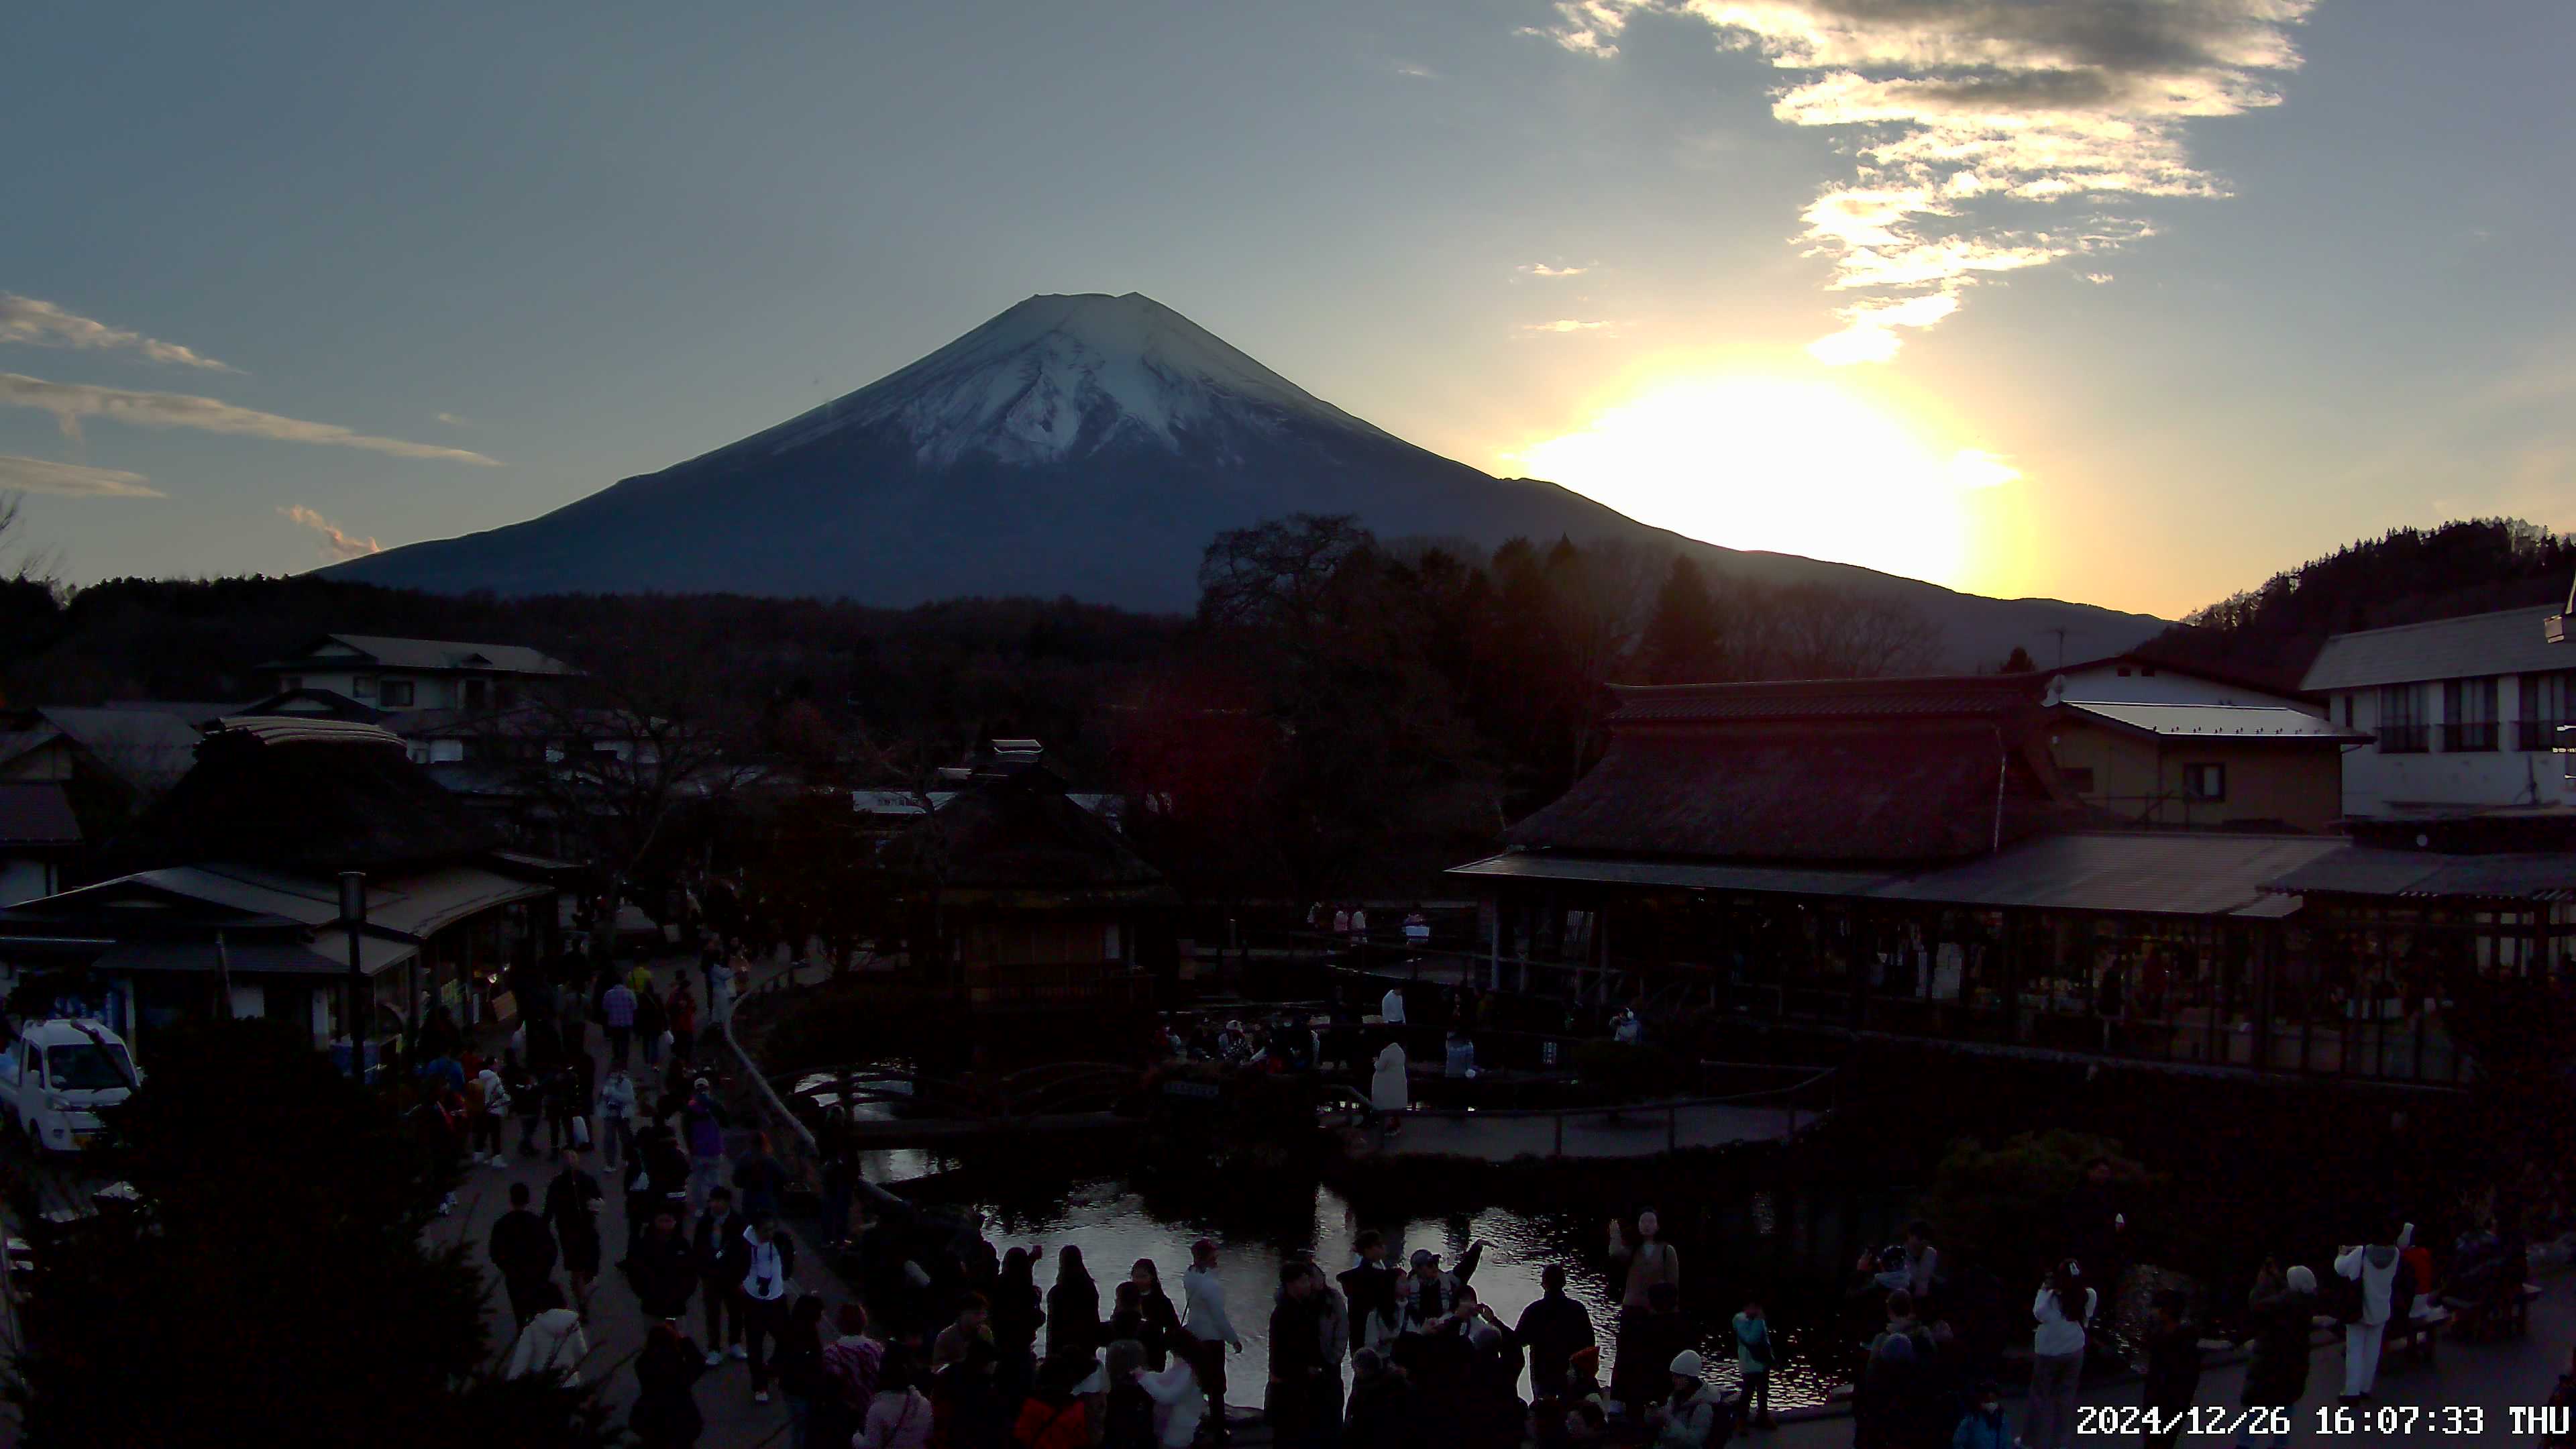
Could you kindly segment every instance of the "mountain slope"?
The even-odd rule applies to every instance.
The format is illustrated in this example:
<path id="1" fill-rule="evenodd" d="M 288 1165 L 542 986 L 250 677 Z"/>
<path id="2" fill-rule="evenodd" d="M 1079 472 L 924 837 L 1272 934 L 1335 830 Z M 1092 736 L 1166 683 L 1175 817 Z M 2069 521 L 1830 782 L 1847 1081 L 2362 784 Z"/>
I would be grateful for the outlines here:
<path id="1" fill-rule="evenodd" d="M 2063 628 L 2067 659 L 2117 651 L 2156 632 L 2162 621 L 2049 600 L 1993 601 L 1845 565 L 1721 549 L 1648 527 L 1554 483 L 1497 479 L 1394 437 L 1313 396 L 1165 306 L 1131 294 L 1034 297 L 876 383 L 727 447 L 617 485 L 536 519 L 484 533 L 401 548 L 334 567 L 335 577 L 450 592 L 722 592 L 839 597 L 892 606 L 970 595 L 1059 595 L 1153 611 L 1190 609 L 1200 553 L 1216 532 L 1295 512 L 1356 514 L 1383 538 L 1426 535 L 1494 545 L 1512 536 L 1637 539 L 1687 548 L 1716 570 L 1778 582 L 1810 578 L 1904 599 L 1939 623 L 1956 664 L 1990 664 L 2020 643 L 2045 660 Z"/>

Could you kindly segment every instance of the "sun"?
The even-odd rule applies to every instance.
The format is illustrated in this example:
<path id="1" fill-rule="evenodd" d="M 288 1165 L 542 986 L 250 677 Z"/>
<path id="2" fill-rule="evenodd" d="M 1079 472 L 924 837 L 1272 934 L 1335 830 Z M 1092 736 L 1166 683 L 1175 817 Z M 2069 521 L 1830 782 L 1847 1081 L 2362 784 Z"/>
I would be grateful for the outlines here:
<path id="1" fill-rule="evenodd" d="M 1512 456 L 1531 476 L 1560 483 L 1647 523 L 1728 547 L 1796 553 L 1955 586 L 1969 567 L 1969 494 L 2020 478 L 2004 460 L 1983 450 L 1942 446 L 1880 407 L 1831 382 L 1754 376 L 1667 381 L 1601 413 L 1584 429 L 1524 448 Z"/>

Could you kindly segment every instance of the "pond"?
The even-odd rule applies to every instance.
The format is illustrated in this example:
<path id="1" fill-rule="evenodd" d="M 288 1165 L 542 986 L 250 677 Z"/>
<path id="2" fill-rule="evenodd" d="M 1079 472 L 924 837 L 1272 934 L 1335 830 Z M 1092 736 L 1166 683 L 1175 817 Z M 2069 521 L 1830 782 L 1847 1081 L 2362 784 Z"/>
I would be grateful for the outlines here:
<path id="1" fill-rule="evenodd" d="M 1351 1242 L 1363 1228 L 1383 1232 L 1397 1260 L 1426 1247 L 1453 1265 L 1475 1240 L 1488 1244 L 1472 1283 L 1506 1324 L 1541 1295 L 1540 1274 L 1551 1263 L 1566 1268 L 1569 1294 L 1586 1307 L 1602 1350 L 1601 1377 L 1608 1383 L 1617 1356 L 1617 1289 L 1605 1248 L 1608 1215 L 1427 1203 L 1400 1212 L 1362 1211 L 1328 1185 L 1264 1179 L 1251 1188 L 1211 1180 L 1136 1182 L 1124 1177 L 1062 1173 L 1049 1180 L 1017 1163 L 1003 1180 L 989 1170 L 954 1171 L 911 1183 L 899 1180 L 946 1166 L 925 1153 L 871 1153 L 867 1174 L 900 1194 L 978 1211 L 997 1250 L 1038 1245 L 1038 1285 L 1051 1286 L 1061 1245 L 1077 1245 L 1104 1298 L 1137 1258 L 1153 1258 L 1176 1302 L 1191 1243 L 1205 1236 L 1221 1244 L 1219 1272 L 1246 1351 L 1228 1369 L 1238 1402 L 1257 1402 L 1267 1371 L 1267 1323 L 1280 1266 L 1292 1252 L 1309 1252 L 1332 1273 L 1351 1265 Z M 1732 1385 L 1738 1377 L 1729 1319 L 1749 1295 L 1761 1295 L 1784 1353 L 1772 1379 L 1779 1407 L 1819 1404 L 1846 1378 L 1858 1337 L 1875 1307 L 1847 1297 L 1845 1270 L 1861 1244 L 1880 1244 L 1897 1213 L 1894 1202 L 1858 1205 L 1846 1196 L 1748 1190 L 1726 1204 L 1665 1203 L 1659 1209 L 1684 1265 L 1685 1303 L 1713 1378 Z"/>

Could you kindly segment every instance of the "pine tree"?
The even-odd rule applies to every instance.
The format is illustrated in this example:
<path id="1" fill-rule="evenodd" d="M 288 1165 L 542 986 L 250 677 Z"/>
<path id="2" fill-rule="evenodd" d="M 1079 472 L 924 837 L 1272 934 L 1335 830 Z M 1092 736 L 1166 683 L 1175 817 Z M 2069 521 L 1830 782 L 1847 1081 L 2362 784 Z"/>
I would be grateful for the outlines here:
<path id="1" fill-rule="evenodd" d="M 1723 679 L 1722 619 L 1697 565 L 1689 557 L 1677 555 L 1672 561 L 1639 645 L 1638 666 L 1646 681 L 1658 684 L 1711 682 Z"/>

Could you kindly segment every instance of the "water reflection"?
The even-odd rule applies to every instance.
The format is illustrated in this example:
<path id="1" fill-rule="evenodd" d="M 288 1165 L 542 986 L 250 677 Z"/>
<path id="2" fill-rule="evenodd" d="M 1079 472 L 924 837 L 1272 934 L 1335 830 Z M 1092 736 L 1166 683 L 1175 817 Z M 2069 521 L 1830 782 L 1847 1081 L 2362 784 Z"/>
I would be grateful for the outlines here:
<path id="1" fill-rule="evenodd" d="M 1488 1243 L 1473 1286 L 1508 1324 L 1541 1295 L 1540 1272 L 1553 1262 L 1567 1269 L 1568 1293 L 1586 1307 L 1603 1351 L 1602 1380 L 1609 1382 L 1617 1350 L 1617 1293 L 1601 1249 L 1607 1217 L 1487 1209 L 1383 1218 L 1363 1214 L 1328 1186 L 1261 1183 L 1257 1191 L 1227 1191 L 1225 1184 L 1142 1188 L 1121 1178 L 1102 1178 L 1007 1194 L 970 1189 L 943 1199 L 984 1213 L 995 1248 L 1038 1247 L 1040 1288 L 1052 1286 L 1057 1248 L 1078 1245 L 1095 1280 L 1113 1284 L 1136 1258 L 1153 1258 L 1175 1292 L 1193 1242 L 1204 1236 L 1221 1243 L 1220 1273 L 1232 1318 L 1248 1346 L 1228 1367 L 1237 1400 L 1254 1401 L 1267 1375 L 1267 1325 L 1282 1262 L 1303 1250 L 1336 1274 L 1351 1264 L 1350 1242 L 1365 1227 L 1386 1233 L 1398 1263 L 1417 1248 L 1429 1248 L 1453 1266 L 1474 1240 Z M 1677 1237 L 1700 1350 L 1717 1378 L 1732 1385 L 1738 1376 L 1728 1319 L 1744 1297 L 1690 1279 L 1694 1270 L 1734 1282 L 1759 1282 L 1784 1357 L 1773 1373 L 1773 1398 L 1780 1408 L 1822 1402 L 1842 1374 L 1848 1324 L 1838 1285 L 1825 1273 L 1800 1286 L 1797 1266 L 1773 1254 L 1767 1270 L 1747 1274 L 1742 1242 L 1789 1247 L 1777 1224 L 1783 1203 L 1763 1192 L 1716 1217 L 1739 1219 L 1742 1230 L 1699 1243 Z M 1847 1210 L 1792 1215 L 1803 1239 L 1839 1241 Z M 930 1154 L 887 1153 L 881 1166 L 936 1169 Z M 897 1189 L 936 1198 L 934 1183 Z M 1667 1222 L 1710 1218 L 1665 1209 Z"/>

